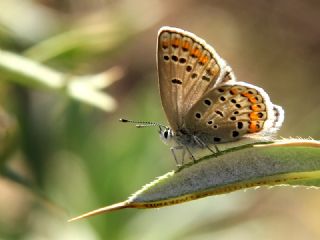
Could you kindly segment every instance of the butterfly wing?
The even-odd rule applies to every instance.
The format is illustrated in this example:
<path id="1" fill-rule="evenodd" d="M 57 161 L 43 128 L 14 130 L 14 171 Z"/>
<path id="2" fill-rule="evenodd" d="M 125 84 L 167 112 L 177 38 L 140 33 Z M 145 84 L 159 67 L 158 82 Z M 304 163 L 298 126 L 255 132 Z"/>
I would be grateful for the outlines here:
<path id="1" fill-rule="evenodd" d="M 252 137 L 254 136 L 271 135 L 277 131 L 283 122 L 284 117 L 284 113 L 281 107 L 271 103 L 269 97 L 264 90 L 253 85 L 241 82 L 234 84 L 229 84 L 221 85 L 207 92 L 189 111 L 186 118 L 186 127 L 193 135 L 200 136 L 204 142 L 210 143 L 219 142 L 227 142 L 237 140 L 245 135 Z"/>
<path id="2" fill-rule="evenodd" d="M 171 128 L 175 131 L 182 128 L 186 120 L 186 115 L 194 104 L 210 89 L 220 84 L 234 82 L 235 78 L 231 69 L 220 56 L 216 53 L 214 49 L 203 40 L 193 34 L 177 28 L 168 27 L 164 27 L 159 30 L 157 49 L 157 60 L 159 79 L 159 85 L 162 104 Z"/>

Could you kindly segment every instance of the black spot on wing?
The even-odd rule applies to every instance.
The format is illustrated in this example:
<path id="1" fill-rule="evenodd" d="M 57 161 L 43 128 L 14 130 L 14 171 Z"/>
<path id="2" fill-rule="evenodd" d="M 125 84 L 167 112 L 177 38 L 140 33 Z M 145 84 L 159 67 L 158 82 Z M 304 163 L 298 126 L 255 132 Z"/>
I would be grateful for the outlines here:
<path id="1" fill-rule="evenodd" d="M 175 84 L 181 85 L 182 83 L 182 81 L 178 79 L 172 79 L 171 82 Z"/>

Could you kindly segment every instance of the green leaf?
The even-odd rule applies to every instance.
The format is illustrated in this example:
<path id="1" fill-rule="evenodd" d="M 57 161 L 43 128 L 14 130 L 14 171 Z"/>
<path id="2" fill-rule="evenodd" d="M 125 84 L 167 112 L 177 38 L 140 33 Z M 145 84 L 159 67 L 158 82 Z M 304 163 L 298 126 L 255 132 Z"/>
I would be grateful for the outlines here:
<path id="1" fill-rule="evenodd" d="M 70 75 L 63 73 L 25 57 L 5 50 L 0 49 L 0 73 L 9 81 L 14 81 L 25 86 L 35 88 L 43 88 L 55 91 L 59 91 L 64 93 L 70 97 L 106 111 L 114 111 L 117 105 L 114 99 L 103 91 L 103 89 L 109 86 L 114 82 L 123 76 L 123 70 L 119 67 L 114 67 L 101 73 L 81 76 L 75 75 Z"/>
<path id="2" fill-rule="evenodd" d="M 157 208 L 185 202 L 212 195 L 224 194 L 238 190 L 254 187 L 265 186 L 285 185 L 290 186 L 309 186 L 320 187 L 320 142 L 313 140 L 289 139 L 285 139 L 267 143 L 247 144 L 230 148 L 212 155 L 201 158 L 197 162 L 184 165 L 183 167 L 175 171 L 172 171 L 158 178 L 154 181 L 146 185 L 130 197 L 126 201 L 95 210 L 69 220 L 72 221 L 99 214 L 126 208 Z"/>

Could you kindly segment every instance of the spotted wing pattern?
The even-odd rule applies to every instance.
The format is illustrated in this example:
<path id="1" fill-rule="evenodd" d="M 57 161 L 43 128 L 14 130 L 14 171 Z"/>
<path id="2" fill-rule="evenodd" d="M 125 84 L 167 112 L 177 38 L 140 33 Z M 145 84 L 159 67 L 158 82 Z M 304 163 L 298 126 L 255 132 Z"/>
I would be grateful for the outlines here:
<path id="1" fill-rule="evenodd" d="M 186 118 L 186 128 L 192 135 L 199 136 L 205 142 L 209 143 L 228 142 L 236 140 L 246 135 L 249 136 L 256 134 L 261 134 L 270 135 L 274 132 L 281 126 L 283 119 L 283 111 L 281 107 L 272 104 L 268 96 L 263 89 L 257 87 L 246 83 L 238 82 L 236 84 L 219 86 L 206 93 L 190 110 Z"/>
<path id="2" fill-rule="evenodd" d="M 158 41 L 158 49 L 157 57 L 159 80 L 159 85 L 162 104 L 171 128 L 175 131 L 182 128 L 186 120 L 186 116 L 189 111 L 194 105 L 204 94 L 215 86 L 226 83 L 234 82 L 235 78 L 230 67 L 219 56 L 212 47 L 203 40 L 191 33 L 176 28 L 164 27 L 159 30 Z"/>

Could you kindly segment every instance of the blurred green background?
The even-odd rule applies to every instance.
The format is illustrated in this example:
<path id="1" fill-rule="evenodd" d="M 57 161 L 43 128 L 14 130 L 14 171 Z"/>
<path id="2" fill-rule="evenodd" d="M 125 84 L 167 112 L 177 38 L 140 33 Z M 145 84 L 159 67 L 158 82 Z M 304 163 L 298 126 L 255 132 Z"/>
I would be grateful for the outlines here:
<path id="1" fill-rule="evenodd" d="M 0 239 L 114 239 L 153 239 L 200 239 L 320 239 L 320 191 L 313 189 L 277 187 L 243 191 L 203 199 L 157 210 L 125 210 L 73 223 L 66 223 L 66 219 L 92 209 L 122 201 L 149 181 L 175 168 L 173 159 L 167 146 L 162 144 L 155 129 L 139 129 L 117 122 L 120 117 L 166 123 L 158 92 L 155 55 L 157 32 L 162 25 L 179 27 L 195 33 L 214 46 L 218 53 L 230 63 L 239 79 L 264 88 L 269 94 L 273 102 L 282 106 L 286 113 L 285 121 L 279 135 L 283 137 L 305 137 L 320 138 L 319 120 L 320 116 L 319 94 L 320 90 L 320 2 L 315 0 L 300 1 L 296 0 L 269 1 L 243 0 L 183 1 L 129 0 L 0 0 L 0 49 L 17 54 L 11 62 L 5 52 L 0 52 Z M 30 66 L 35 62 L 39 63 L 35 69 Z"/>

